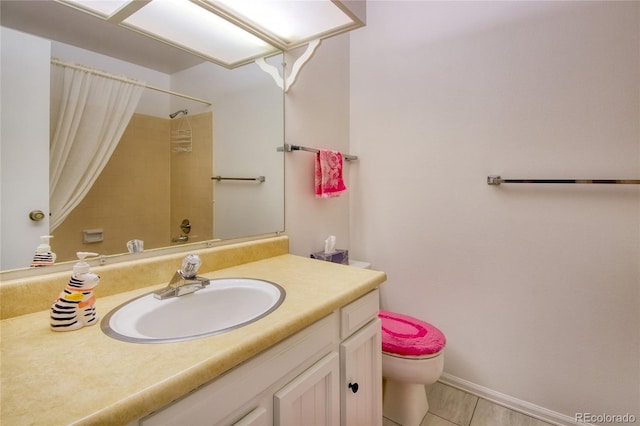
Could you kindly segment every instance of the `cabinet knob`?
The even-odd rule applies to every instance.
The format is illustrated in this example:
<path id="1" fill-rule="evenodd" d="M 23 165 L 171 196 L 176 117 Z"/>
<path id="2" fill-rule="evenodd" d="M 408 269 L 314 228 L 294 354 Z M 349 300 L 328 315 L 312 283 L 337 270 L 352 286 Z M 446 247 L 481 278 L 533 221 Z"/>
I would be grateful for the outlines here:
<path id="1" fill-rule="evenodd" d="M 353 393 L 357 393 L 359 386 L 357 382 L 355 383 L 349 383 L 347 387 L 351 389 Z"/>

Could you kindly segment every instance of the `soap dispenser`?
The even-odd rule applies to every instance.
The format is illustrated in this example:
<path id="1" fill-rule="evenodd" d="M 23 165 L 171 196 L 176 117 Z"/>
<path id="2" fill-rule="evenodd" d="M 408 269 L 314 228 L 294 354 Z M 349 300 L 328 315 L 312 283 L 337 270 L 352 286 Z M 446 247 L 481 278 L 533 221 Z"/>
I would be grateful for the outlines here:
<path id="1" fill-rule="evenodd" d="M 48 266 L 53 265 L 56 259 L 56 254 L 51 251 L 50 240 L 54 236 L 48 235 L 44 236 L 40 236 L 40 244 L 37 248 L 32 262 L 30 267 L 37 267 Z"/>
<path id="2" fill-rule="evenodd" d="M 50 315 L 50 326 L 53 331 L 70 331 L 98 323 L 98 317 L 96 313 L 95 306 L 96 297 L 93 292 L 93 288 L 99 284 L 100 277 L 90 271 L 90 266 L 84 259 L 89 256 L 97 256 L 97 253 L 87 252 L 77 252 L 77 256 L 79 260 L 73 267 L 73 273 L 67 285 L 60 294 L 58 298 L 52 305 Z"/>

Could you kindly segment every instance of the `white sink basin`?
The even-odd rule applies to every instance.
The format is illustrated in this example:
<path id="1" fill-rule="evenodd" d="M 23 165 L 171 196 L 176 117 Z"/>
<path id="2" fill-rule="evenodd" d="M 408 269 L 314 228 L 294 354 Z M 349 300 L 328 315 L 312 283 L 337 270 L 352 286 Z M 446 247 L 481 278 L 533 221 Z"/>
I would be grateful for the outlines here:
<path id="1" fill-rule="evenodd" d="M 267 281 L 247 278 L 211 279 L 208 287 L 187 295 L 160 300 L 151 293 L 132 300 L 114 309 L 100 322 L 103 332 L 113 338 L 129 342 L 148 343 L 160 343 L 190 340 L 226 332 L 256 321 L 274 311 L 285 299 L 285 290 L 278 285 Z"/>

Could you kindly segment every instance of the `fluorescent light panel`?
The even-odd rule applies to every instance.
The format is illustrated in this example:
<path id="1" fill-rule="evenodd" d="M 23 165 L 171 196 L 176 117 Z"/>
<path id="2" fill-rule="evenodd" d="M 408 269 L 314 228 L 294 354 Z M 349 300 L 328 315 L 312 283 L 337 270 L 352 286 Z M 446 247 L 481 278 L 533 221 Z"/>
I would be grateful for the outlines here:
<path id="1" fill-rule="evenodd" d="M 330 0 L 139 0 L 124 0 L 55 0 L 121 25 L 203 57 L 230 68 L 246 63 L 256 58 L 268 55 L 280 49 L 287 49 L 353 25 L 354 21 Z M 227 16 L 251 28 L 252 33 L 233 24 L 220 16 Z"/>
<path id="2" fill-rule="evenodd" d="M 353 20 L 329 0 L 314 0 L 310 1 L 292 0 L 203 0 L 216 8 L 220 8 L 249 24 L 277 37 L 285 44 L 294 44 L 304 40 L 316 38 L 321 34 L 353 24 Z"/>
<path id="3" fill-rule="evenodd" d="M 188 1 L 180 0 L 156 0 L 148 4 L 124 20 L 123 25 L 130 26 L 168 42 L 199 53 L 207 57 L 214 58 L 228 64 L 233 64 L 247 58 L 263 56 L 275 49 L 257 37 L 232 24 L 220 17 Z"/>

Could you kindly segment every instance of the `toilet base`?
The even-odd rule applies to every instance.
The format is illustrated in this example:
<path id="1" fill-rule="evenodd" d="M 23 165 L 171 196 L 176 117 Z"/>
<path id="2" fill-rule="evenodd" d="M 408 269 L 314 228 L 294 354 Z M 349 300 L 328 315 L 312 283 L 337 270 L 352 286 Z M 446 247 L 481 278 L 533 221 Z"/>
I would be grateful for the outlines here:
<path id="1" fill-rule="evenodd" d="M 425 385 L 395 381 L 387 378 L 386 381 L 383 400 L 383 416 L 403 426 L 419 426 L 428 411 L 429 407 L 427 399 Z"/>

